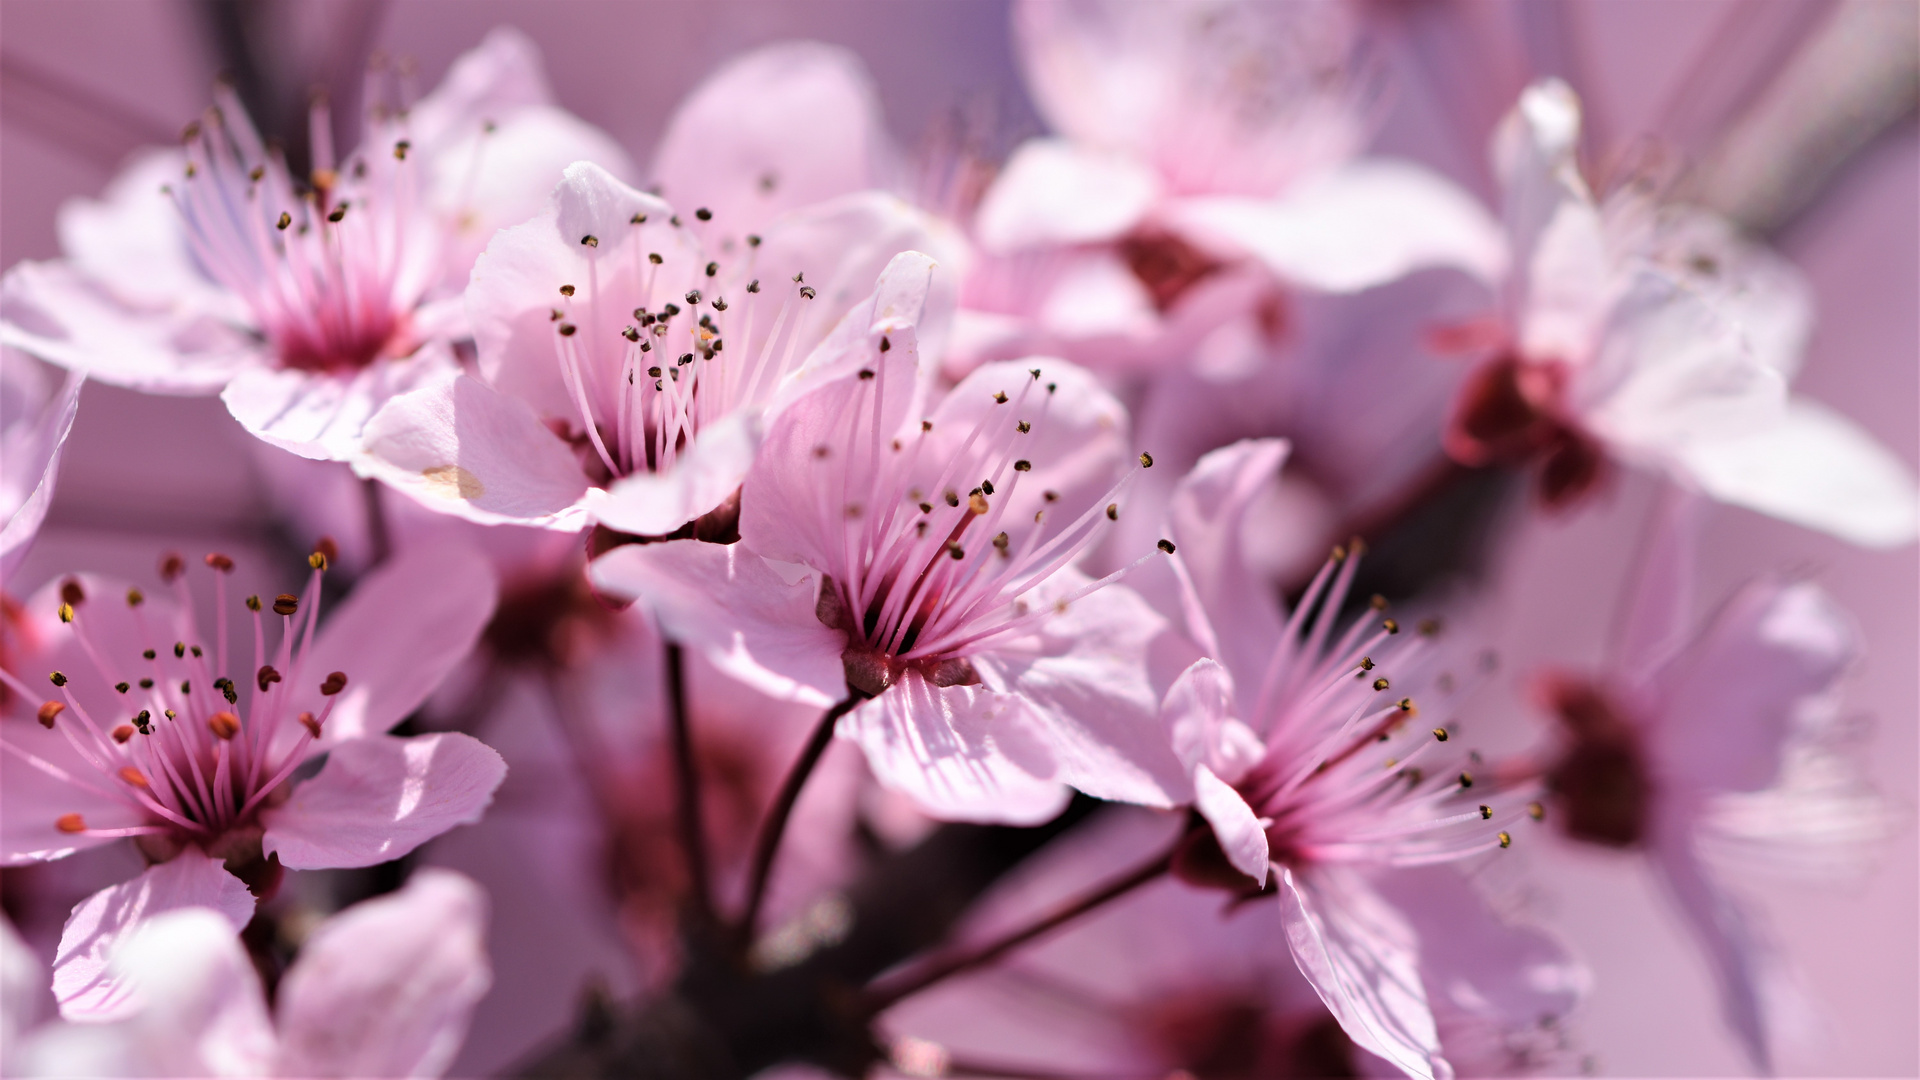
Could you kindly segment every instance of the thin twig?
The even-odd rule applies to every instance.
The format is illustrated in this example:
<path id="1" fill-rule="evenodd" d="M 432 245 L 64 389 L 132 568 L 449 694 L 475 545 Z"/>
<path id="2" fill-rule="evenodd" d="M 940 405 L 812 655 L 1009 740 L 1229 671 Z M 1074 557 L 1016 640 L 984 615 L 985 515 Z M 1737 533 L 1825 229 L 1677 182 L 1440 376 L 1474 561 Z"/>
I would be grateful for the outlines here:
<path id="1" fill-rule="evenodd" d="M 865 698 L 856 691 L 850 691 L 849 696 L 828 709 L 816 726 L 801 754 L 789 771 L 757 835 L 746 903 L 737 927 L 742 944 L 750 944 L 765 896 L 772 868 L 789 818 L 808 779 L 831 740 L 836 722 Z"/>
<path id="2" fill-rule="evenodd" d="M 677 828 L 690 882 L 690 895 L 696 917 L 705 925 L 712 926 L 716 918 L 710 886 L 709 862 L 702 816 L 700 781 L 693 745 L 685 690 L 684 657 L 680 644 L 668 642 L 665 649 L 669 722 L 676 778 Z"/>
<path id="3" fill-rule="evenodd" d="M 988 964 L 1010 951 L 1098 908 L 1161 876 L 1170 869 L 1174 851 L 1170 848 L 1129 873 L 1080 898 L 1070 901 L 1035 922 L 983 945 L 973 947 L 931 960 L 916 970 L 891 980 L 881 979 L 870 985 L 865 995 L 866 1008 L 871 1013 L 878 1013 L 902 1000 L 954 975 Z"/>

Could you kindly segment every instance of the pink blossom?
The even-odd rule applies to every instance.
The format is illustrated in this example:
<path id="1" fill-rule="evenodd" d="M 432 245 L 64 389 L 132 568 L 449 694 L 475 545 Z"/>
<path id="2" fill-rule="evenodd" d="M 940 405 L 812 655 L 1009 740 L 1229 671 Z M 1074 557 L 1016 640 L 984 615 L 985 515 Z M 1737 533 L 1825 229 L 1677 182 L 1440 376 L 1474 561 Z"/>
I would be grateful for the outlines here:
<path id="1" fill-rule="evenodd" d="M 623 169 L 624 155 L 604 135 L 552 106 L 530 42 L 502 29 L 456 63 L 439 89 L 419 101 L 373 106 L 357 151 L 336 160 L 324 101 L 313 109 L 312 174 L 293 177 L 283 157 L 263 144 L 231 87 L 217 88 L 215 106 L 188 129 L 183 150 L 144 153 L 112 184 L 104 200 L 71 202 L 61 213 L 65 261 L 16 265 L 0 290 L 0 340 L 104 381 L 161 393 L 221 393 L 233 415 L 255 435 L 303 456 L 340 459 L 355 451 L 361 427 L 386 398 L 453 368 L 449 342 L 469 336 L 457 295 L 480 244 L 495 228 L 530 213 L 566 163 L 586 155 Z"/>
<path id="2" fill-rule="evenodd" d="M 1161 709 L 1175 749 L 1192 774 L 1194 808 L 1208 821 L 1227 864 L 1261 884 L 1277 870 L 1290 947 L 1300 967 L 1354 1042 L 1419 1077 L 1447 1070 L 1422 978 L 1418 925 L 1372 886 L 1367 871 L 1452 861 L 1511 845 L 1513 825 L 1538 807 L 1520 790 L 1500 790 L 1453 737 L 1457 722 L 1447 714 L 1469 671 L 1451 671 L 1433 645 L 1437 622 L 1403 630 L 1393 618 L 1337 624 L 1360 552 L 1336 552 L 1284 619 L 1247 565 L 1240 546 L 1240 524 L 1253 494 L 1285 457 L 1283 441 L 1239 442 L 1204 457 L 1176 494 L 1169 515 L 1186 632 L 1203 654 L 1169 688 Z M 1185 872 L 1204 878 L 1210 873 L 1196 850 Z"/>
<path id="3" fill-rule="evenodd" d="M 846 697 L 871 698 L 842 719 L 838 733 L 859 743 L 881 783 L 908 793 L 937 817 L 1025 822 L 1044 820 L 1063 804 L 1066 783 L 1097 796 L 1166 805 L 1185 781 L 1155 730 L 1145 651 L 1163 624 L 1130 590 L 1081 576 L 1071 564 L 1119 515 L 1120 490 L 1150 456 L 1128 468 L 1124 410 L 1083 371 L 1057 360 L 983 366 L 933 404 L 927 400 L 916 335 L 932 269 L 926 257 L 909 252 L 896 258 L 871 306 L 855 310 L 834 334 L 849 344 L 837 374 L 776 417 L 743 488 L 739 545 L 678 543 L 622 548 L 596 561 L 590 573 L 603 589 L 640 598 L 656 611 L 667 634 L 707 652 L 721 668 L 774 693 L 823 706 Z"/>
<path id="4" fill-rule="evenodd" d="M 325 626 L 317 631 L 322 554 L 302 596 L 249 597 L 252 655 L 263 662 L 240 682 L 227 676 L 246 641 L 230 641 L 225 555 L 207 557 L 215 577 L 216 623 L 211 638 L 200 628 L 179 557 L 163 563 L 173 602 L 85 574 L 55 582 L 30 601 L 22 662 L 53 667 L 54 696 L 37 707 L 37 717 L 8 719 L 4 740 L 7 798 L 0 834 L 7 866 L 55 859 L 130 837 L 151 864 L 142 875 L 83 900 L 66 923 L 55 965 L 55 991 L 69 1017 L 111 1015 L 124 1006 L 124 991 L 104 976 L 110 948 L 137 921 L 182 905 L 219 909 L 238 930 L 253 915 L 255 894 L 271 892 L 282 868 L 364 867 L 396 858 L 449 828 L 478 819 L 505 773 L 499 755 L 470 737 L 454 733 L 398 738 L 382 734 L 412 711 L 471 646 L 493 608 L 492 573 L 478 556 L 453 548 L 413 553 L 370 575 Z M 5 681 L 23 711 L 38 698 L 10 671 Z M 324 753 L 325 765 L 310 779 L 294 780 L 301 767 Z M 281 630 L 278 646 L 268 647 L 266 607 Z"/>
<path id="5" fill-rule="evenodd" d="M 369 426 L 359 467 L 439 509 L 485 523 L 511 521 L 577 530 L 590 516 L 618 530 L 643 535 L 667 534 L 721 506 L 738 490 L 767 412 L 778 406 L 784 384 L 898 251 L 930 246 L 926 219 L 897 199 L 876 191 L 885 146 L 871 89 L 850 57 L 822 46 L 789 43 L 752 53 L 719 70 L 681 105 L 657 154 L 656 168 L 673 203 L 626 186 L 592 162 L 570 165 L 543 215 L 498 233 L 477 264 L 467 296 L 478 348 L 478 376 L 445 381 L 402 398 Z"/>
<path id="6" fill-rule="evenodd" d="M 1575 500 L 1600 478 L 1605 458 L 1659 471 L 1689 489 L 1871 546 L 1904 545 L 1920 531 L 1920 499 L 1907 467 L 1848 420 L 1809 399 L 1790 397 L 1786 387 L 1799 365 L 1811 323 L 1810 302 L 1797 270 L 1702 210 L 1658 206 L 1632 185 L 1597 203 L 1574 161 L 1581 121 L 1579 102 L 1565 83 L 1546 81 L 1529 88 L 1498 131 L 1493 156 L 1506 190 L 1505 218 L 1514 272 L 1505 282 L 1504 315 L 1492 323 L 1458 328 L 1456 347 L 1493 352 L 1461 389 L 1445 444 L 1449 454 L 1465 464 L 1539 461 L 1541 496 L 1551 505 Z"/>
<path id="7" fill-rule="evenodd" d="M 0 462 L 0 511 L 6 518 L 0 529 L 0 577 L 10 576 L 26 553 L 51 503 L 62 449 L 76 413 L 84 375 L 68 372 L 63 378 L 25 354 L 9 348 L 0 348 Z"/>
<path id="8" fill-rule="evenodd" d="M 1854 622 L 1812 583 L 1771 576 L 1743 586 L 1699 631 L 1692 628 L 1696 550 L 1693 506 L 1679 501 L 1660 520 L 1620 619 L 1608 663 L 1591 677 L 1555 672 L 1541 682 L 1542 702 L 1561 719 L 1559 747 L 1545 768 L 1559 827 L 1573 839 L 1644 851 L 1706 951 L 1718 982 L 1725 1017 L 1758 1068 L 1771 1068 L 1771 1039 L 1788 987 L 1763 929 L 1713 867 L 1733 860 L 1794 876 L 1832 878 L 1857 873 L 1892 828 L 1888 807 L 1869 789 L 1847 750 L 1858 734 L 1840 713 L 1839 681 L 1860 653 Z"/>
<path id="9" fill-rule="evenodd" d="M 117 946 L 110 965 L 129 993 L 128 1016 L 110 1023 L 48 1025 L 35 1032 L 19 1055 L 25 1076 L 83 1075 L 428 1077 L 442 1075 L 462 1042 L 470 1010 L 492 981 L 484 944 L 487 899 L 473 883 L 450 871 L 422 870 L 397 892 L 349 907 L 321 923 L 307 939 L 269 1004 L 251 961 L 220 912 L 190 906 L 156 916 Z"/>
<path id="10" fill-rule="evenodd" d="M 1017 149 L 981 200 L 972 228 L 982 254 L 966 276 L 956 361 L 1057 344 L 1089 364 L 1159 364 L 1170 349 L 1182 352 L 1223 324 L 1248 321 L 1279 302 L 1269 280 L 1342 293 L 1374 286 L 1427 266 L 1454 266 L 1492 275 L 1504 261 L 1496 227 L 1468 196 L 1425 168 L 1403 161 L 1355 158 L 1368 135 L 1368 72 L 1354 60 L 1359 32 L 1350 12 L 1335 4 L 1216 3 L 1165 5 L 1089 1 L 1070 3 L 1028 2 L 1016 7 L 1015 28 L 1030 91 L 1058 135 L 1027 142 Z"/>

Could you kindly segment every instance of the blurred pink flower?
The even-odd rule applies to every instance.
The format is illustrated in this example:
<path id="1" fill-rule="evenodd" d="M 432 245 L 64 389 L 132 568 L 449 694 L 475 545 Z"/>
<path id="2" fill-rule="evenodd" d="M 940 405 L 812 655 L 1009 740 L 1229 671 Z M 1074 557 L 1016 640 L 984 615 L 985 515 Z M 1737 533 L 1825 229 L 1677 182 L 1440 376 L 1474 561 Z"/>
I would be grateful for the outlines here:
<path id="1" fill-rule="evenodd" d="M 1713 964 L 1726 1019 L 1759 1069 L 1771 1068 L 1771 1040 L 1792 991 L 1764 934 L 1712 867 L 1731 858 L 1787 874 L 1830 879 L 1860 871 L 1892 829 L 1888 807 L 1866 786 L 1862 770 L 1844 752 L 1859 733 L 1840 713 L 1839 682 L 1861 650 L 1854 623 L 1822 590 L 1807 582 L 1768 576 L 1742 587 L 1698 632 L 1692 628 L 1696 550 L 1692 505 L 1677 501 L 1660 520 L 1624 609 L 1606 667 L 1592 677 L 1553 672 L 1541 682 L 1542 702 L 1561 719 L 1560 748 L 1542 770 L 1553 791 L 1556 823 L 1572 839 L 1644 850 Z"/>
<path id="2" fill-rule="evenodd" d="M 1219 2 L 1175 5 L 1079 0 L 1073 3 L 1025 2 L 1015 9 L 1015 28 L 1029 87 L 1056 136 L 1031 140 L 1016 150 L 982 198 L 972 226 L 981 254 L 967 273 L 954 360 L 962 364 L 1035 348 L 1064 348 L 1072 359 L 1105 367 L 1165 363 L 1170 350 L 1181 356 L 1224 324 L 1247 324 L 1270 337 L 1283 330 L 1285 303 L 1272 282 L 1344 293 L 1377 285 L 1424 267 L 1453 266 L 1496 275 L 1505 260 L 1496 227 L 1472 199 L 1426 168 L 1402 161 L 1354 158 L 1369 135 L 1368 74 L 1355 58 L 1359 28 L 1344 5 Z"/>
<path id="3" fill-rule="evenodd" d="M 239 929 L 253 916 L 254 897 L 271 893 L 282 870 L 367 866 L 397 858 L 451 827 L 478 819 L 505 773 L 499 755 L 470 737 L 448 733 L 397 739 L 382 733 L 410 713 L 472 645 L 493 608 L 492 574 L 483 560 L 457 547 L 399 558 L 365 580 L 322 631 L 316 632 L 321 571 L 316 568 L 303 596 L 283 595 L 269 602 L 282 625 L 281 643 L 269 653 L 260 598 L 248 597 L 257 672 L 238 686 L 228 675 L 230 650 L 224 556 L 208 556 L 216 577 L 216 629 L 211 642 L 201 633 L 178 556 L 162 566 L 176 593 L 173 603 L 87 575 L 52 583 L 30 602 L 20 662 L 53 665 L 58 698 L 38 706 L 37 725 L 22 717 L 5 721 L 6 804 L 0 820 L 0 857 L 8 866 L 47 860 L 131 837 L 152 865 L 136 879 L 96 893 L 76 907 L 63 933 L 55 965 L 55 991 L 69 1017 L 112 1015 L 124 1006 L 124 992 L 104 974 L 111 948 L 136 922 L 177 906 L 216 907 Z M 9 671 L 4 679 L 23 707 L 34 699 L 28 686 Z M 324 754 L 318 775 L 287 785 L 299 769 Z"/>
<path id="4" fill-rule="evenodd" d="M 420 870 L 398 892 L 346 908 L 317 926 L 268 1001 L 252 962 L 221 913 L 198 906 L 157 915 L 115 949 L 111 967 L 130 995 L 128 1016 L 111 1023 L 47 1025 L 34 1032 L 17 1053 L 19 1076 L 140 1075 L 191 1077 L 347 1076 L 426 1077 L 442 1075 L 462 1042 L 472 1007 L 492 981 L 485 949 L 486 897 L 471 881 L 449 871 Z"/>
<path id="5" fill-rule="evenodd" d="M 1920 532 L 1920 489 L 1905 465 L 1846 418 L 1786 390 L 1800 362 L 1812 317 L 1804 283 L 1786 261 L 1738 237 L 1730 225 L 1690 207 L 1659 207 L 1632 185 L 1597 204 L 1580 175 L 1574 156 L 1581 123 L 1579 102 L 1565 83 L 1546 81 L 1529 88 L 1496 134 L 1493 156 L 1506 190 L 1505 215 L 1514 273 L 1506 282 L 1503 319 L 1456 328 L 1450 335 L 1460 351 L 1493 353 L 1461 388 L 1444 444 L 1464 464 L 1540 462 L 1540 495 L 1550 506 L 1571 502 L 1592 488 L 1608 458 L 1659 471 L 1691 489 L 1866 545 L 1899 546 Z"/>
<path id="6" fill-rule="evenodd" d="M 157 393 L 221 393 L 233 415 L 256 436 L 303 456 L 341 459 L 355 451 L 361 427 L 387 397 L 454 368 L 449 343 L 470 336 L 457 295 L 484 237 L 533 211 L 565 163 L 587 156 L 625 170 L 624 155 L 606 136 L 553 106 L 531 44 L 514 30 L 499 30 L 457 63 L 434 94 L 369 110 L 361 147 L 337 163 L 324 101 L 312 112 L 312 174 L 293 177 L 283 156 L 263 143 L 231 87 L 218 87 L 215 106 L 187 130 L 184 150 L 145 152 L 109 188 L 105 200 L 69 202 L 60 215 L 66 261 L 18 264 L 0 287 L 0 341 L 97 378 Z"/>
<path id="7" fill-rule="evenodd" d="M 362 468 L 437 508 L 483 522 L 515 521 L 577 530 L 590 514 L 615 529 L 641 535 L 667 534 L 729 502 L 744 477 L 766 413 L 790 375 L 898 251 L 931 246 L 927 218 L 877 189 L 887 173 L 887 146 L 873 89 L 856 61 L 839 49 L 789 42 L 748 53 L 716 71 L 680 105 L 655 156 L 662 197 L 636 191 L 590 162 L 570 166 L 544 214 L 498 234 L 477 266 L 466 298 L 477 336 L 479 379 L 459 378 L 408 395 L 369 426 Z"/>
<path id="8" fill-rule="evenodd" d="M 1164 625 L 1133 593 L 1106 580 L 1091 583 L 1070 566 L 1118 514 L 1126 438 L 1125 411 L 1084 372 L 1057 360 L 981 367 L 929 409 L 916 336 L 932 270 L 926 257 L 910 252 L 895 259 L 874 299 L 845 319 L 833 337 L 845 343 L 837 378 L 796 401 L 773 422 L 743 490 L 740 545 L 681 543 L 622 548 L 596 561 L 590 572 L 600 587 L 649 603 L 669 635 L 706 651 L 720 667 L 771 692 L 824 706 L 851 694 L 870 699 L 842 719 L 838 733 L 861 744 L 877 777 L 939 817 L 1020 822 L 1042 821 L 1061 808 L 1067 784 L 1097 796 L 1160 805 L 1176 800 L 1185 780 L 1155 727 L 1145 664 L 1147 644 Z"/>
<path id="9" fill-rule="evenodd" d="M 0 528 L 0 578 L 9 578 L 25 555 L 52 501 L 61 452 L 76 413 L 84 375 L 71 371 L 62 376 L 18 350 L 0 347 L 0 464 L 0 513 L 6 521 Z"/>

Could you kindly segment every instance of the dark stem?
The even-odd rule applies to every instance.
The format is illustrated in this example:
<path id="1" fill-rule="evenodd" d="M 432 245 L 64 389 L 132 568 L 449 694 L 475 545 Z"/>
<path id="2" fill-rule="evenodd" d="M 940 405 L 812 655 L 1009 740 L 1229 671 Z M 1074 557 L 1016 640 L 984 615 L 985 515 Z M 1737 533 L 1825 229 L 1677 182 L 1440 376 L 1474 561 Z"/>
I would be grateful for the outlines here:
<path id="1" fill-rule="evenodd" d="M 782 785 L 757 834 L 746 902 L 738 924 L 738 934 L 743 946 L 751 943 L 772 870 L 788 820 L 808 779 L 830 742 L 836 721 L 864 700 L 864 695 L 850 689 L 849 696 L 828 709 L 816 726 L 801 754 L 783 780 Z"/>
<path id="2" fill-rule="evenodd" d="M 684 657 L 680 644 L 668 641 L 665 653 L 670 729 L 676 777 L 677 827 L 689 878 L 691 900 L 696 918 L 708 926 L 714 925 L 716 916 L 712 898 L 701 801 L 700 782 L 692 740 L 685 688 Z"/>
<path id="3" fill-rule="evenodd" d="M 991 963 L 1010 951 L 1098 908 L 1165 874 L 1170 868 L 1177 845 L 1127 874 L 1077 899 L 1068 902 L 1027 926 L 986 943 L 938 957 L 897 978 L 876 980 L 866 991 L 865 1004 L 871 1013 L 881 1012 L 904 999 L 950 977 Z"/>

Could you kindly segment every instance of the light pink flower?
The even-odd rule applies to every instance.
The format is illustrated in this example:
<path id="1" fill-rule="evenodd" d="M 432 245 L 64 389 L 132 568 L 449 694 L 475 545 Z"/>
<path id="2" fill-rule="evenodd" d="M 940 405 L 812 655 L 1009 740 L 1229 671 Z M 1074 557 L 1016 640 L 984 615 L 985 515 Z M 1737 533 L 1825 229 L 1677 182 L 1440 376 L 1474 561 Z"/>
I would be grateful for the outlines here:
<path id="1" fill-rule="evenodd" d="M 340 459 L 356 449 L 360 428 L 386 398 L 453 367 L 448 342 L 469 336 L 457 298 L 479 246 L 494 229 L 534 211 L 566 163 L 588 155 L 623 170 L 625 157 L 607 137 L 553 106 L 531 44 L 515 31 L 500 30 L 456 63 L 439 89 L 417 102 L 373 103 L 357 150 L 336 160 L 324 102 L 313 111 L 312 174 L 295 178 L 281 155 L 265 146 L 230 87 L 216 90 L 216 105 L 188 129 L 185 148 L 140 156 L 98 202 L 76 201 L 61 210 L 64 262 L 22 263 L 9 272 L 0 293 L 0 340 L 101 380 L 160 393 L 221 393 L 231 412 L 255 435 L 303 456 Z"/>
<path id="2" fill-rule="evenodd" d="M 209 1077 L 329 1076 L 428 1077 L 442 1075 L 462 1042 L 471 1010 L 492 980 L 485 950 L 486 897 L 472 882 L 448 871 L 422 870 L 397 892 L 352 906 L 326 920 L 308 937 L 269 1004 L 252 963 L 224 917 L 204 907 L 189 907 L 154 917 L 114 951 L 112 971 L 129 990 L 129 1016 L 112 1023 L 50 1025 L 35 1032 L 20 1054 L 23 1076 L 83 1075 Z"/>
<path id="3" fill-rule="evenodd" d="M 1408 162 L 1354 158 L 1368 136 L 1368 77 L 1354 58 L 1358 31 L 1350 12 L 1338 4 L 1211 3 L 1167 5 L 1077 0 L 1071 3 L 1027 2 L 1015 9 L 1015 28 L 1029 87 L 1056 136 L 1028 141 L 1016 150 L 981 201 L 972 228 L 983 255 L 966 275 L 957 360 L 1025 347 L 1074 347 L 1071 357 L 1091 363 L 1164 363 L 1167 350 L 1192 345 L 1225 322 L 1250 322 L 1277 302 L 1271 281 L 1341 292 L 1371 287 L 1427 266 L 1453 266 L 1496 274 L 1504 259 L 1496 228 L 1472 200 L 1436 174 Z"/>
<path id="4" fill-rule="evenodd" d="M 479 376 L 446 381 L 403 397 L 368 427 L 360 468 L 440 509 L 486 523 L 510 521 L 576 530 L 591 516 L 622 532 L 667 534 L 721 506 L 740 486 L 766 414 L 780 401 L 780 389 L 898 251 L 931 246 L 927 218 L 875 188 L 884 175 L 884 141 L 873 91 L 851 56 L 823 46 L 786 43 L 748 54 L 718 71 L 678 109 L 655 159 L 665 198 L 630 188 L 591 162 L 569 166 L 543 215 L 500 232 L 477 263 L 466 299 L 476 332 Z"/>
<path id="5" fill-rule="evenodd" d="M 1593 486 L 1607 458 L 1662 472 L 1689 489 L 1871 546 L 1904 545 L 1920 531 L 1920 496 L 1907 468 L 1850 421 L 1807 399 L 1790 397 L 1786 385 L 1798 368 L 1811 324 L 1810 302 L 1797 270 L 1701 210 L 1659 206 L 1632 185 L 1597 203 L 1580 175 L 1575 156 L 1581 121 L 1579 103 L 1566 84 L 1547 80 L 1528 89 L 1496 135 L 1493 157 L 1506 189 L 1505 220 L 1512 257 L 1501 318 L 1455 334 L 1464 350 L 1492 352 L 1461 390 L 1446 441 L 1447 452 L 1465 464 L 1540 462 L 1540 493 L 1549 504 L 1571 502 Z"/>
<path id="6" fill-rule="evenodd" d="M 1523 792 L 1495 789 L 1454 736 L 1448 704 L 1469 672 L 1451 672 L 1432 645 L 1437 623 L 1404 633 L 1395 619 L 1339 621 L 1360 552 L 1336 552 L 1284 619 L 1243 557 L 1240 525 L 1252 495 L 1278 468 L 1287 447 L 1278 439 L 1240 442 L 1205 456 L 1176 493 L 1169 516 L 1186 631 L 1203 654 L 1169 688 L 1161 709 L 1175 749 L 1192 774 L 1194 808 L 1209 822 L 1228 865 L 1259 883 L 1277 870 L 1290 947 L 1299 966 L 1356 1043 L 1419 1077 L 1446 1071 L 1423 982 L 1417 925 L 1373 888 L 1366 871 L 1452 861 L 1510 845 L 1509 829 L 1531 809 Z M 1193 862 L 1187 872 L 1205 877 L 1205 867 Z"/>
<path id="7" fill-rule="evenodd" d="M 17 350 L 0 347 L 0 513 L 6 520 L 0 528 L 0 577 L 10 576 L 26 553 L 51 503 L 61 452 L 76 413 L 84 375 L 72 371 L 62 376 Z"/>
<path id="8" fill-rule="evenodd" d="M 110 1015 L 123 1006 L 123 992 L 104 975 L 112 944 L 141 919 L 184 905 L 214 906 L 239 929 L 253 914 L 255 892 L 270 893 L 282 869 L 367 866 L 394 859 L 453 826 L 477 820 L 505 773 L 499 755 L 468 736 L 448 733 L 400 739 L 382 734 L 413 710 L 472 645 L 493 608 L 493 575 L 478 556 L 453 548 L 409 554 L 365 579 L 323 630 L 317 630 L 320 569 L 300 597 L 248 598 L 252 626 L 229 627 L 225 572 L 215 568 L 216 623 L 211 637 L 199 626 L 182 565 L 174 556 L 162 568 L 172 582 L 172 602 L 86 575 L 51 584 L 30 602 L 23 662 L 53 668 L 54 693 L 36 712 L 4 721 L 6 800 L 0 819 L 0 858 L 9 866 L 57 858 L 130 837 L 153 865 L 138 877 L 95 894 L 76 907 L 63 933 L 55 965 L 55 990 L 68 1017 Z M 5 678 L 21 713 L 41 699 L 10 671 Z M 300 767 L 325 754 L 325 765 L 310 779 L 294 780 Z M 281 639 L 268 648 L 269 605 Z"/>
<path id="9" fill-rule="evenodd" d="M 1096 796 L 1167 805 L 1185 781 L 1155 728 L 1145 649 L 1164 624 L 1131 591 L 1081 576 L 1071 565 L 1117 515 L 1129 454 L 1124 410 L 1080 368 L 1049 360 L 983 366 L 929 408 L 916 338 L 931 268 L 912 253 L 897 258 L 872 306 L 855 310 L 834 334 L 849 343 L 836 378 L 796 401 L 773 421 L 743 490 L 739 545 L 680 543 L 623 548 L 596 561 L 589 571 L 603 589 L 639 598 L 656 611 L 667 634 L 707 652 L 721 668 L 773 692 L 822 706 L 853 695 L 872 698 L 843 718 L 838 732 L 860 744 L 880 782 L 910 795 L 937 817 L 1024 822 L 1043 820 L 1061 807 L 1068 784 Z"/>
<path id="10" fill-rule="evenodd" d="M 1559 827 L 1574 839 L 1644 851 L 1705 948 L 1713 966 L 1727 1020 L 1758 1068 L 1771 1067 L 1770 1035 L 1789 987 L 1763 930 L 1714 868 L 1732 859 L 1795 876 L 1833 879 L 1862 871 L 1874 848 L 1891 834 L 1891 816 L 1846 752 L 1859 733 L 1840 713 L 1839 681 L 1859 654 L 1858 630 L 1827 594 L 1808 582 L 1768 576 L 1742 587 L 1699 631 L 1692 627 L 1696 549 L 1692 506 L 1680 503 L 1659 522 L 1616 630 L 1608 662 L 1592 677 L 1556 672 L 1542 681 L 1542 702 L 1562 720 L 1561 744 L 1545 770 Z"/>

